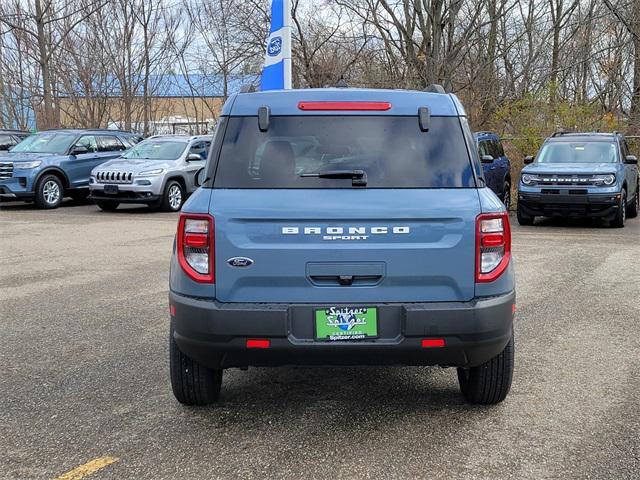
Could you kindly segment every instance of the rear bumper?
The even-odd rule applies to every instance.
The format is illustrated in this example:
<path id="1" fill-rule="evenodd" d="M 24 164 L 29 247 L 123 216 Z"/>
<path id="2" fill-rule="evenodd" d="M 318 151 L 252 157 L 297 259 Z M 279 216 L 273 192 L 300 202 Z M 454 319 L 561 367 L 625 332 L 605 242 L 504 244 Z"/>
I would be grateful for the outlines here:
<path id="1" fill-rule="evenodd" d="M 294 365 L 408 365 L 475 366 L 485 362 L 502 351 L 512 335 L 514 292 L 501 296 L 475 299 L 468 302 L 377 304 L 379 338 L 364 341 L 342 342 L 320 342 L 313 339 L 313 311 L 322 305 L 296 304 L 232 304 L 193 298 L 169 292 L 173 315 L 174 337 L 181 351 L 200 363 L 211 368 Z M 246 340 L 251 338 L 270 339 L 270 347 L 266 349 L 247 349 Z M 445 338 L 445 347 L 422 348 L 421 341 L 425 338 Z"/>
<path id="2" fill-rule="evenodd" d="M 610 219 L 616 215 L 620 205 L 619 193 L 598 194 L 588 193 L 579 193 L 573 194 L 558 189 L 559 193 L 530 193 L 518 192 L 518 206 L 526 216 L 538 216 L 587 217 L 596 217 Z"/>

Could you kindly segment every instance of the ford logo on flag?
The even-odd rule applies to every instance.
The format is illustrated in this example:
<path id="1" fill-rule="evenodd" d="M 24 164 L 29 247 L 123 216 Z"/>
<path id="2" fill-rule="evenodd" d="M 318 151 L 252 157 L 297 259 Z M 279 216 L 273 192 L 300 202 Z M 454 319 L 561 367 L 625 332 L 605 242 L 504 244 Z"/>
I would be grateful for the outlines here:
<path id="1" fill-rule="evenodd" d="M 267 54 L 272 57 L 275 56 L 279 55 L 282 49 L 282 38 L 279 36 L 275 37 L 273 37 L 270 41 L 267 48 Z"/>

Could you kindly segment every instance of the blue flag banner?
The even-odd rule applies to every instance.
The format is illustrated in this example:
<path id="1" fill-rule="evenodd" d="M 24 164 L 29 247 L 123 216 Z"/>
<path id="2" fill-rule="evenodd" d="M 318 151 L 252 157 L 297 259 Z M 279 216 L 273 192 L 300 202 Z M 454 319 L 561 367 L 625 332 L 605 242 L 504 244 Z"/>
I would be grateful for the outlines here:
<path id="1" fill-rule="evenodd" d="M 267 41 L 264 67 L 261 78 L 261 90 L 291 89 L 291 39 L 290 0 L 273 0 L 271 8 L 271 22 L 270 33 Z"/>

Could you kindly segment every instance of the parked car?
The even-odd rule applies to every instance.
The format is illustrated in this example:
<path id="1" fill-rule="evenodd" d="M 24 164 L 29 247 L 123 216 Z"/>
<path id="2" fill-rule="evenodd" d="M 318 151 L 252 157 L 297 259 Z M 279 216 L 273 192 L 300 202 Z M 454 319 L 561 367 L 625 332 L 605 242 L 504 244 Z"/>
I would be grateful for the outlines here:
<path id="1" fill-rule="evenodd" d="M 170 371 L 174 395 L 181 403 L 203 405 L 218 400 L 224 369 L 235 367 L 294 365 L 436 365 L 457 367 L 461 392 L 470 403 L 491 404 L 504 400 L 510 388 L 514 361 L 513 322 L 515 291 L 508 212 L 492 191 L 483 184 L 476 145 L 462 105 L 454 95 L 422 92 L 339 88 L 272 91 L 232 95 L 224 106 L 209 161 L 197 176 L 200 187 L 182 207 L 170 269 Z"/>
<path id="2" fill-rule="evenodd" d="M 90 187 L 91 197 L 102 210 L 111 211 L 116 209 L 120 203 L 138 203 L 160 208 L 165 211 L 179 211 L 187 197 L 197 188 L 195 184 L 195 173 L 204 166 L 212 141 L 212 136 L 161 135 L 152 137 L 140 143 L 118 159 L 102 164 L 91 172 Z"/>
<path id="3" fill-rule="evenodd" d="M 25 131 L 8 129 L 0 129 L 0 154 L 4 154 L 27 137 L 31 134 Z"/>
<path id="4" fill-rule="evenodd" d="M 631 154 L 624 136 L 619 133 L 569 133 L 559 132 L 546 140 L 536 157 L 526 157 L 518 188 L 518 200 L 517 217 L 520 225 L 532 225 L 536 216 L 559 217 L 595 217 L 608 220 L 613 227 L 624 227 L 626 218 L 637 217 L 640 200 L 640 190 L 638 182 L 638 158 Z"/>
<path id="5" fill-rule="evenodd" d="M 141 139 L 138 135 L 127 132 L 107 130 L 60 129 L 44 131 L 28 137 L 5 154 L 0 155 L 0 197 L 35 201 L 36 207 L 49 209 L 58 207 L 66 195 L 80 200 L 88 195 L 89 177 L 91 170 L 96 166 L 120 155 Z"/>
<path id="6" fill-rule="evenodd" d="M 503 201 L 508 211 L 511 204 L 511 166 L 510 161 L 506 155 L 501 140 L 497 134 L 489 132 L 476 132 L 475 135 L 478 145 L 479 154 L 482 164 L 485 179 L 489 187 Z"/>

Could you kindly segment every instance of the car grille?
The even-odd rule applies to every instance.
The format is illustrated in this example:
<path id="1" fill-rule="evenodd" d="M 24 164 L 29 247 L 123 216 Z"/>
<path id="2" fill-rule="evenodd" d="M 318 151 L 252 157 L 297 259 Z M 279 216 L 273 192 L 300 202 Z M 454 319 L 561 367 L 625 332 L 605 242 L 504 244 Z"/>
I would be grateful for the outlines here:
<path id="1" fill-rule="evenodd" d="M 0 179 L 4 179 L 11 178 L 13 174 L 13 162 L 0 162 Z"/>
<path id="2" fill-rule="evenodd" d="M 96 173 L 96 181 L 99 183 L 114 183 L 129 184 L 133 182 L 133 173 L 131 172 L 100 171 Z"/>
<path id="3" fill-rule="evenodd" d="M 551 174 L 548 175 L 544 174 L 538 174 L 538 180 L 535 182 L 540 185 L 581 185 L 585 186 L 597 184 L 594 180 L 593 175 L 589 174 L 583 175 L 576 174 L 576 175 L 569 174 L 565 175 Z"/>

